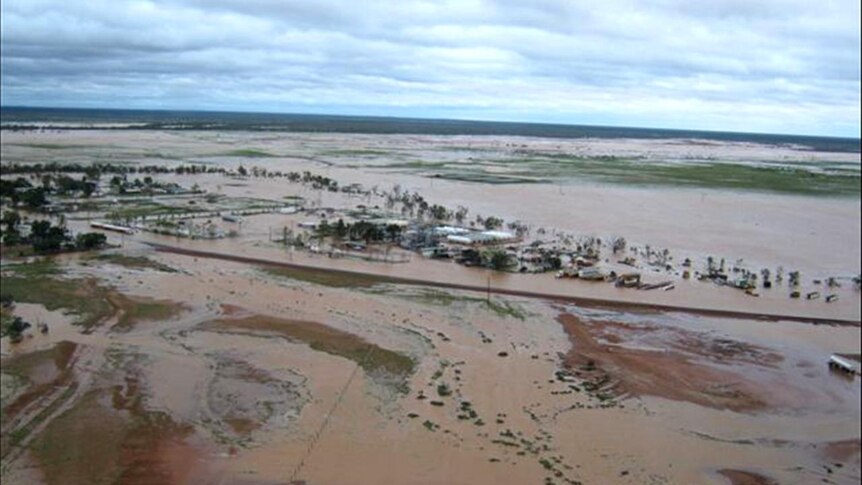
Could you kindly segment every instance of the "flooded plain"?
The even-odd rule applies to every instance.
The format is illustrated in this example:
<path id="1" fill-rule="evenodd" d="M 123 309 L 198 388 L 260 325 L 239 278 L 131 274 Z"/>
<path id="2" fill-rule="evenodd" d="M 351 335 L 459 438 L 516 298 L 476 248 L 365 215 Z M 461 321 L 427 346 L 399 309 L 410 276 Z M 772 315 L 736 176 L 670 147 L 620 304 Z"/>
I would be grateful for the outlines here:
<path id="1" fill-rule="evenodd" d="M 56 255 L 50 265 L 29 267 L 14 259 L 3 260 L 3 279 L 18 287 L 37 278 L 51 297 L 17 301 L 11 312 L 50 330 L 28 329 L 21 344 L 2 339 L 2 471 L 4 483 L 492 484 L 505 483 L 859 483 L 861 378 L 832 372 L 825 364 L 830 354 L 860 355 L 859 293 L 845 284 L 836 303 L 789 301 L 784 293 L 753 298 L 703 282 L 680 281 L 675 292 L 635 293 L 607 285 L 557 281 L 550 275 L 502 274 L 414 257 L 404 264 L 338 259 L 286 249 L 272 242 L 271 232 L 303 222 L 304 215 L 267 214 L 251 218 L 236 238 L 196 241 L 142 233 L 108 239 L 119 246 L 99 254 Z M 682 188 L 636 187 L 563 178 L 554 183 L 476 183 L 390 166 L 421 154 L 433 162 L 462 163 L 466 152 L 525 150 L 696 161 L 719 156 L 734 164 L 821 161 L 858 165 L 858 155 L 823 154 L 784 147 L 635 142 L 522 140 L 513 138 L 83 131 L 4 134 L 2 159 L 22 161 L 240 164 L 322 172 L 343 182 L 420 190 L 429 200 L 468 206 L 473 212 L 529 221 L 537 227 L 605 236 L 620 233 L 639 244 L 660 245 L 699 259 L 711 254 L 800 268 L 810 276 L 859 271 L 859 199 Z M 169 175 L 165 177 L 233 196 L 279 199 L 298 195 L 322 207 L 356 205 L 362 198 L 316 192 L 278 180 Z M 666 304 L 678 310 L 599 305 L 414 284 L 377 275 L 636 303 Z M 305 265 L 302 270 L 156 250 L 149 243 Z M 686 306 L 774 315 L 771 319 L 731 318 L 685 310 Z M 355 276 L 314 272 L 314 267 L 356 270 Z M 840 319 L 844 324 L 807 324 L 806 317 Z M 69 219 L 72 229 L 87 227 L 87 219 Z"/>

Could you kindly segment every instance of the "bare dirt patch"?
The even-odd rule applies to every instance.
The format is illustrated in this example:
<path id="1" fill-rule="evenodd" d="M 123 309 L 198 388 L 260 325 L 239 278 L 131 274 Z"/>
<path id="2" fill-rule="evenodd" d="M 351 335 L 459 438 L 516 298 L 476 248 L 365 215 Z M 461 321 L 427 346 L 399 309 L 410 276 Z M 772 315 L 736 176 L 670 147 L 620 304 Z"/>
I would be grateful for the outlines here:
<path id="1" fill-rule="evenodd" d="M 754 472 L 731 469 L 723 469 L 718 471 L 718 473 L 728 479 L 732 485 L 778 485 L 778 482 L 770 478 Z"/>
<path id="2" fill-rule="evenodd" d="M 127 379 L 127 384 L 110 390 L 102 389 L 90 391 L 68 411 L 50 423 L 34 442 L 31 449 L 40 464 L 47 483 L 79 484 L 110 483 L 142 484 L 147 483 L 184 483 L 194 465 L 194 459 L 181 462 L 170 457 L 180 449 L 188 455 L 193 449 L 182 441 L 192 432 L 189 426 L 176 424 L 162 413 L 145 410 L 136 379 Z"/>
<path id="3" fill-rule="evenodd" d="M 735 372 L 706 365 L 695 360 L 693 356 L 706 354 L 711 344 L 699 344 L 694 346 L 691 354 L 685 354 L 676 349 L 658 351 L 623 347 L 600 342 L 605 322 L 588 324 L 572 314 L 564 314 L 557 317 L 574 345 L 565 359 L 565 364 L 577 376 L 587 380 L 586 386 L 614 396 L 628 396 L 650 395 L 674 400 L 685 401 L 708 407 L 738 411 L 753 411 L 762 409 L 770 405 L 767 392 Z M 742 359 L 749 359 L 752 351 L 728 350 L 727 345 L 719 346 L 721 359 L 729 359 L 735 354 L 740 354 Z"/>

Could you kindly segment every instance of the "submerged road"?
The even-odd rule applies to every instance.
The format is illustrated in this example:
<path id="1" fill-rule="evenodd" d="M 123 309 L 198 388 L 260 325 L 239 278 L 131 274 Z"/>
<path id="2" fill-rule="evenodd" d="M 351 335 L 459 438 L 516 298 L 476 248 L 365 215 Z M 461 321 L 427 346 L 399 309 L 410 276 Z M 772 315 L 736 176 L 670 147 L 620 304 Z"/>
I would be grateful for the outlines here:
<path id="1" fill-rule="evenodd" d="M 772 321 L 789 321 L 806 323 L 845 326 L 860 326 L 860 321 L 839 319 L 713 309 L 683 306 L 634 302 L 588 297 L 561 295 L 510 289 L 442 282 L 356 271 L 329 268 L 283 261 L 279 261 L 185 248 L 149 242 L 143 242 L 158 251 L 190 256 L 264 266 L 317 272 L 327 274 L 366 278 L 371 282 L 412 285 L 477 292 L 485 294 L 498 294 L 547 300 L 587 307 L 648 312 L 681 312 L 705 316 Z"/>

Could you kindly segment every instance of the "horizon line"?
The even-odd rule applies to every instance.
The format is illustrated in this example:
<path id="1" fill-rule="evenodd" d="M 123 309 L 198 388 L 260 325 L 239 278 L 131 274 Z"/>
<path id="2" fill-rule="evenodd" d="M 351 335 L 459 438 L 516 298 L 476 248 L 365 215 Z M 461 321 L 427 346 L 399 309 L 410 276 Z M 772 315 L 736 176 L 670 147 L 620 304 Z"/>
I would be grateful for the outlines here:
<path id="1" fill-rule="evenodd" d="M 541 126 L 578 127 L 639 130 L 644 131 L 653 130 L 671 132 L 689 132 L 711 134 L 747 135 L 764 136 L 783 136 L 805 138 L 862 141 L 862 135 L 858 137 L 831 135 L 817 135 L 805 133 L 786 133 L 751 131 L 726 131 L 711 129 L 689 128 L 672 128 L 652 126 L 640 126 L 604 124 L 584 124 L 568 122 L 530 121 L 444 117 L 405 116 L 366 114 L 340 114 L 305 112 L 268 111 L 211 109 L 167 108 L 128 108 L 106 107 L 56 106 L 22 105 L 6 105 L 0 104 L 0 110 L 11 109 L 28 109 L 98 111 L 136 111 L 166 113 L 175 112 L 202 113 L 280 115 L 291 116 L 310 116 L 352 118 L 367 118 L 401 120 L 451 122 L 466 122 L 496 124 L 521 124 Z"/>

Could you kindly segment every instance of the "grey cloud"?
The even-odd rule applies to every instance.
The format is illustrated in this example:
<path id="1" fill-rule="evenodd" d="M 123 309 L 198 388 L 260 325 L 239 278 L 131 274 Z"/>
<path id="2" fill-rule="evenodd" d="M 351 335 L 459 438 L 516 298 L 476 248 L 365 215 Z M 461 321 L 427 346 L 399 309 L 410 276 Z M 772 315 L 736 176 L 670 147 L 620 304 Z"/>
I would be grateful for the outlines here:
<path id="1" fill-rule="evenodd" d="M 839 0 L 818 2 L 721 0 L 711 2 L 610 0 L 599 2 L 489 0 L 431 1 L 247 0 L 157 0 L 68 2 L 59 0 L 3 0 L 0 21 L 2 104 L 155 107 L 369 112 L 589 123 L 598 122 L 701 128 L 858 135 L 860 122 L 860 43 L 859 2 Z M 734 113 L 745 113 L 745 120 L 734 120 Z"/>

